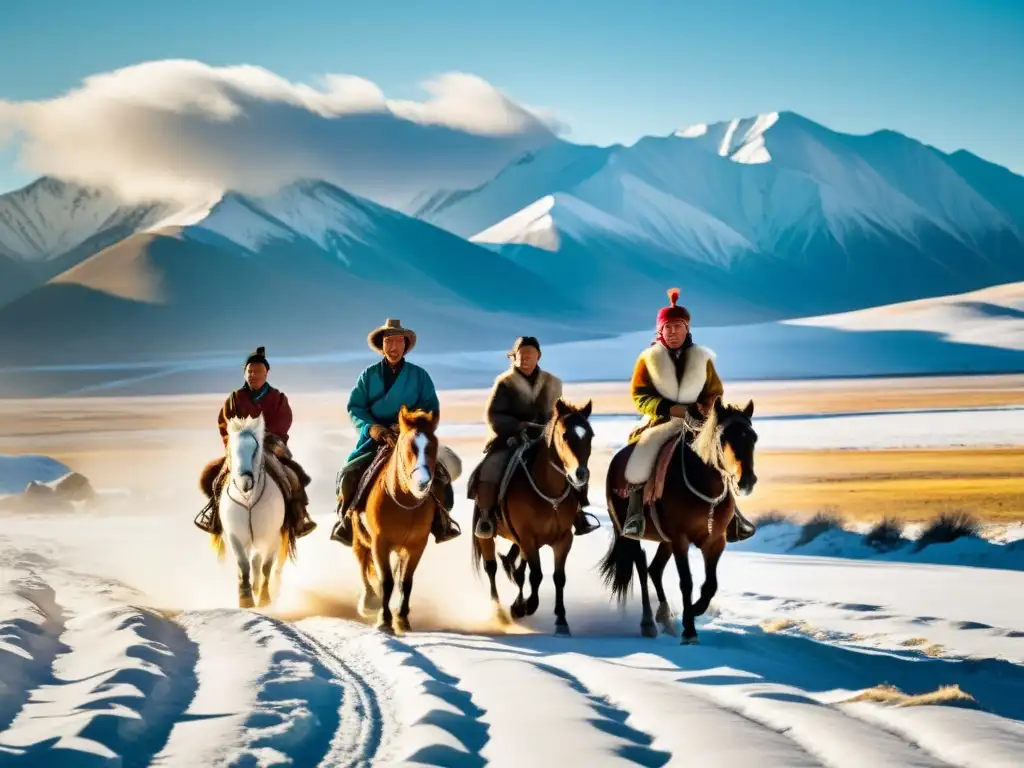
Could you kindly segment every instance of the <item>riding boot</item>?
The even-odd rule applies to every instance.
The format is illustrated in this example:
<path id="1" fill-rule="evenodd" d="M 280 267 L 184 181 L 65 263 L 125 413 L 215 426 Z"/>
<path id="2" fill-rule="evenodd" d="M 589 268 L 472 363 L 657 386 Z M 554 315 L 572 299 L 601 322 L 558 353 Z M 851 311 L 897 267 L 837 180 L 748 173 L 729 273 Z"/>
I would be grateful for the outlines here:
<path id="1" fill-rule="evenodd" d="M 461 535 L 461 529 L 455 521 L 449 516 L 449 498 L 453 506 L 454 498 L 454 493 L 449 483 L 445 483 L 444 494 L 445 502 L 441 504 L 435 504 L 435 511 L 431 531 L 438 544 L 451 540 Z"/>
<path id="2" fill-rule="evenodd" d="M 296 539 L 301 538 L 313 532 L 317 526 L 316 522 L 311 519 L 307 510 L 308 498 L 303 490 L 301 496 L 294 499 L 292 503 L 294 510 L 294 529 Z"/>
<path id="3" fill-rule="evenodd" d="M 747 539 L 754 535 L 756 528 L 753 524 L 742 515 L 738 507 L 734 505 L 733 517 L 727 528 L 727 542 L 733 543 Z"/>
<path id="4" fill-rule="evenodd" d="M 357 489 L 362 472 L 356 471 L 350 471 L 342 476 L 339 492 L 338 510 L 339 520 L 334 526 L 329 538 L 351 548 L 353 540 L 353 524 L 348 507 L 349 503 Z"/>
<path id="5" fill-rule="evenodd" d="M 589 488 L 589 482 L 578 489 L 573 490 L 580 504 L 579 510 L 574 520 L 574 535 L 581 536 L 598 529 L 601 526 L 596 517 L 585 511 L 589 504 L 588 492 Z M 593 524 L 590 520 L 594 520 Z"/>
<path id="6" fill-rule="evenodd" d="M 483 481 L 479 481 L 476 488 L 476 502 L 479 513 L 474 529 L 474 536 L 481 539 L 493 538 L 496 532 L 496 517 L 495 513 L 496 499 L 498 491 L 497 484 Z"/>
<path id="7" fill-rule="evenodd" d="M 622 536 L 628 538 L 638 540 L 642 540 L 645 530 L 645 519 L 643 499 L 643 488 L 641 487 L 631 492 L 629 499 L 626 518 L 623 522 L 622 527 Z"/>

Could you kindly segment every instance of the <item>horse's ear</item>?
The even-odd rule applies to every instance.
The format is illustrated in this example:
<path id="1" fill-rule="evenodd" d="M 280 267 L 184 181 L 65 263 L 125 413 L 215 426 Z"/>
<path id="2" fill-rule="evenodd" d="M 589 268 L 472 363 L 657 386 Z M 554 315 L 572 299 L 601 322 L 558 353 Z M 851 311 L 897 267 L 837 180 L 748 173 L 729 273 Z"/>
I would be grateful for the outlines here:
<path id="1" fill-rule="evenodd" d="M 750 400 L 747 405 L 744 409 L 743 414 L 748 420 L 751 419 L 754 413 L 754 404 L 752 400 Z"/>
<path id="2" fill-rule="evenodd" d="M 555 412 L 559 418 L 564 418 L 570 411 L 568 404 L 560 397 L 559 397 L 555 404 Z"/>
<path id="3" fill-rule="evenodd" d="M 409 411 L 405 405 L 403 404 L 400 408 L 398 415 L 399 423 L 405 423 L 408 419 Z"/>
<path id="4" fill-rule="evenodd" d="M 439 423 L 440 417 L 439 411 L 428 411 L 427 414 L 427 418 L 431 425 L 433 429 L 436 429 Z"/>
<path id="5" fill-rule="evenodd" d="M 593 402 L 591 398 L 579 411 L 584 417 L 588 419 L 591 415 L 593 406 Z"/>
<path id="6" fill-rule="evenodd" d="M 715 411 L 719 418 L 723 416 L 726 409 L 722 402 L 720 397 L 716 397 L 714 401 L 714 407 Z"/>

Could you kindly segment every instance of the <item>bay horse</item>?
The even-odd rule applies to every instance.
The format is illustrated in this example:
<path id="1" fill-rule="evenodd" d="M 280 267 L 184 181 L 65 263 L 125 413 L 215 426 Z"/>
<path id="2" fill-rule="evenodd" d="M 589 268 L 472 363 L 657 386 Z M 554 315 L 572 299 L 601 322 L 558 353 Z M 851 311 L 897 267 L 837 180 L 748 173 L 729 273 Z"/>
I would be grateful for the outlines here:
<path id="1" fill-rule="evenodd" d="M 294 560 L 294 541 L 283 528 L 285 519 L 285 500 L 282 491 L 266 469 L 267 456 L 264 450 L 265 427 L 263 414 L 256 417 L 232 418 L 227 423 L 227 476 L 218 499 L 218 512 L 222 531 L 212 535 L 214 548 L 219 559 L 224 559 L 225 541 L 230 545 L 238 567 L 238 596 L 240 608 L 254 608 L 253 591 L 257 594 L 256 606 L 265 607 L 271 602 L 271 580 L 278 586 L 284 562 L 290 555 Z"/>
<path id="2" fill-rule="evenodd" d="M 539 606 L 538 589 L 543 579 L 539 552 L 542 547 L 550 546 L 554 556 L 556 635 L 570 635 L 564 607 L 565 565 L 574 540 L 573 524 L 580 503 L 574 492 L 583 487 L 589 480 L 588 464 L 594 432 L 588 420 L 592 411 L 592 401 L 578 408 L 559 398 L 541 439 L 522 457 L 520 466 L 513 470 L 497 520 L 495 534 L 514 543 L 509 553 L 502 557 L 505 572 L 518 586 L 519 594 L 511 606 L 512 616 L 517 619 L 534 614 Z M 501 608 L 495 580 L 497 570 L 495 538 L 481 539 L 474 536 L 472 553 L 474 565 L 478 571 L 482 561 L 490 583 L 490 598 L 500 622 L 508 620 Z M 523 589 L 527 564 L 530 570 L 530 597 L 524 600 Z M 475 506 L 473 525 L 479 516 L 479 508 Z M 514 565 L 517 557 L 522 557 L 519 566 Z"/>
<path id="3" fill-rule="evenodd" d="M 663 571 L 670 557 L 674 557 L 679 576 L 683 602 L 682 644 L 696 644 L 695 617 L 705 614 L 717 590 L 717 566 L 726 546 L 726 530 L 733 516 L 736 492 L 747 496 L 755 487 L 754 453 L 757 436 L 751 421 L 755 409 L 752 400 L 743 410 L 717 401 L 691 446 L 682 439 L 673 453 L 660 501 L 656 502 L 657 518 L 652 518 L 650 508 L 645 509 L 645 540 L 659 542 L 659 547 L 649 567 L 641 542 L 621 536 L 621 525 L 625 517 L 627 501 L 616 493 L 614 487 L 631 452 L 631 447 L 624 448 L 613 457 L 606 480 L 606 490 L 610 514 L 615 524 L 614 539 L 599 568 L 605 583 L 620 603 L 624 602 L 632 584 L 634 568 L 639 576 L 643 614 L 640 631 L 647 637 L 656 637 L 658 630 L 652 615 L 647 580 L 649 575 L 654 584 L 659 602 L 657 617 L 667 635 L 676 633 L 671 623 L 671 611 L 662 584 Z M 701 550 L 705 567 L 705 577 L 697 603 L 692 600 L 693 584 L 688 555 L 691 542 Z"/>
<path id="4" fill-rule="evenodd" d="M 419 410 L 410 412 L 404 405 L 398 415 L 399 431 L 384 465 L 366 494 L 364 507 L 365 523 L 360 514 L 354 514 L 353 551 L 359 563 L 363 584 L 359 605 L 360 614 L 367 615 L 379 606 L 377 629 L 388 634 L 410 632 L 409 614 L 414 575 L 427 544 L 438 500 L 433 489 L 440 444 L 435 433 L 439 419 L 438 413 Z M 402 601 L 396 620 L 390 608 L 397 571 L 401 582 Z M 381 593 L 379 598 L 370 579 L 379 582 Z M 391 554 L 398 554 L 397 568 L 392 569 Z"/>

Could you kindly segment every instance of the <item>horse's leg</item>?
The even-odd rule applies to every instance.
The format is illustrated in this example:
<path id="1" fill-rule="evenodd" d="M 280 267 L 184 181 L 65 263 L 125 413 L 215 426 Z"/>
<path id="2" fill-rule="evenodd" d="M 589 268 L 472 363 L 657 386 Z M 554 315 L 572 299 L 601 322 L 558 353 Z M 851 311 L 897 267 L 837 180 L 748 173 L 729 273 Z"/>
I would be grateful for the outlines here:
<path id="1" fill-rule="evenodd" d="M 527 564 L 527 560 L 523 557 L 513 573 L 515 581 L 518 587 L 518 595 L 511 607 L 511 613 L 513 618 L 518 619 L 523 618 L 526 614 L 526 603 L 523 592 Z"/>
<path id="2" fill-rule="evenodd" d="M 718 589 L 717 576 L 717 565 L 726 547 L 726 538 L 724 534 L 719 537 L 707 540 L 701 549 L 705 566 L 705 578 L 698 601 L 694 605 L 693 609 L 696 616 L 704 615 Z"/>
<path id="3" fill-rule="evenodd" d="M 680 579 L 680 589 L 682 593 L 683 605 L 682 632 L 682 644 L 697 644 L 697 633 L 695 627 L 695 617 L 692 598 L 693 582 L 688 557 L 689 540 L 685 537 L 680 537 L 674 542 L 673 553 Z"/>
<path id="4" fill-rule="evenodd" d="M 571 532 L 566 535 L 552 547 L 554 554 L 554 566 L 553 579 L 555 591 L 556 634 L 567 636 L 571 634 L 565 615 L 564 596 L 564 589 L 566 581 L 565 567 L 568 555 L 572 547 L 574 537 Z"/>
<path id="5" fill-rule="evenodd" d="M 539 606 L 539 598 L 538 591 L 543 578 L 542 570 L 540 560 L 539 549 L 533 549 L 527 557 L 527 561 L 529 565 L 530 573 L 529 579 L 530 583 L 531 591 L 530 595 L 526 602 L 526 615 L 532 616 L 536 611 Z"/>
<path id="6" fill-rule="evenodd" d="M 490 587 L 490 596 L 495 618 L 500 625 L 507 625 L 510 621 L 510 617 L 501 605 L 496 585 L 496 576 L 498 568 L 496 557 L 496 549 L 494 537 L 483 539 L 478 539 L 481 556 L 484 561 L 484 568 L 488 578 Z"/>
<path id="7" fill-rule="evenodd" d="M 230 538 L 231 545 L 236 561 L 238 569 L 238 596 L 240 608 L 253 608 L 254 604 L 250 579 L 251 569 L 249 558 L 244 546 L 234 534 Z"/>
<path id="8" fill-rule="evenodd" d="M 659 604 L 657 610 L 655 619 L 661 625 L 663 633 L 675 636 L 676 632 L 672 618 L 672 611 L 667 599 L 663 583 L 664 570 L 671 557 L 671 546 L 666 543 L 661 543 L 648 569 L 650 576 L 655 588 Z"/>
<path id="9" fill-rule="evenodd" d="M 263 561 L 262 566 L 262 579 L 258 593 L 257 604 L 260 607 L 265 607 L 271 603 L 271 580 L 274 569 L 275 559 L 274 553 L 270 553 Z"/>
<path id="10" fill-rule="evenodd" d="M 408 619 L 410 608 L 410 599 L 413 588 L 414 575 L 426 546 L 425 540 L 422 547 L 418 550 L 412 549 L 408 551 L 404 567 L 402 571 L 402 599 L 398 616 L 395 622 L 397 631 L 403 634 L 412 630 Z"/>
<path id="11" fill-rule="evenodd" d="M 253 545 L 254 550 L 251 556 L 250 563 L 250 568 L 252 584 L 252 590 L 257 602 L 257 607 L 260 607 L 260 599 L 263 589 L 263 568 L 264 559 L 262 553 L 256 549 L 255 541 Z"/>
<path id="12" fill-rule="evenodd" d="M 362 539 L 358 531 L 354 530 L 352 549 L 359 565 L 362 587 L 357 609 L 360 615 L 367 617 L 379 611 L 381 607 L 381 603 L 375 587 L 371 582 L 370 575 L 373 565 L 373 554 L 370 548 Z"/>
<path id="13" fill-rule="evenodd" d="M 642 606 L 641 634 L 645 637 L 654 638 L 658 636 L 658 629 L 654 619 L 649 595 L 648 578 L 649 573 L 646 553 L 640 542 L 636 542 L 636 553 L 634 563 L 637 573 L 640 586 Z"/>
<path id="14" fill-rule="evenodd" d="M 391 549 L 388 544 L 379 539 L 373 542 L 373 560 L 382 584 L 381 606 L 377 624 L 377 628 L 387 634 L 394 634 L 393 619 L 390 604 L 395 584 L 394 574 L 391 567 L 390 559 Z"/>

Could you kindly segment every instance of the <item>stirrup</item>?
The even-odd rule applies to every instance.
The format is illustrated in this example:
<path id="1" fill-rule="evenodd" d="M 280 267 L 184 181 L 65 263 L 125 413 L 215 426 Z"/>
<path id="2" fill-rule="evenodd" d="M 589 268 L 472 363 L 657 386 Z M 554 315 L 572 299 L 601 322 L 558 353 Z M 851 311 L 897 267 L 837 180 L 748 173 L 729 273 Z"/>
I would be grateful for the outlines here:
<path id="1" fill-rule="evenodd" d="M 193 522 L 198 528 L 204 532 L 212 535 L 214 531 L 215 502 L 212 498 L 207 504 L 195 517 Z"/>
<path id="2" fill-rule="evenodd" d="M 583 510 L 581 510 L 582 521 L 574 521 L 574 535 L 585 535 L 598 529 L 601 527 L 601 523 L 594 515 Z M 576 530 L 578 525 L 581 530 Z M 592 524 L 589 520 L 593 520 Z"/>
<path id="3" fill-rule="evenodd" d="M 354 524 L 350 516 L 346 515 L 343 519 L 339 520 L 334 526 L 330 535 L 330 539 L 349 547 L 353 546 L 354 532 Z M 352 529 L 348 532 L 347 538 L 344 531 L 346 520 Z"/>

